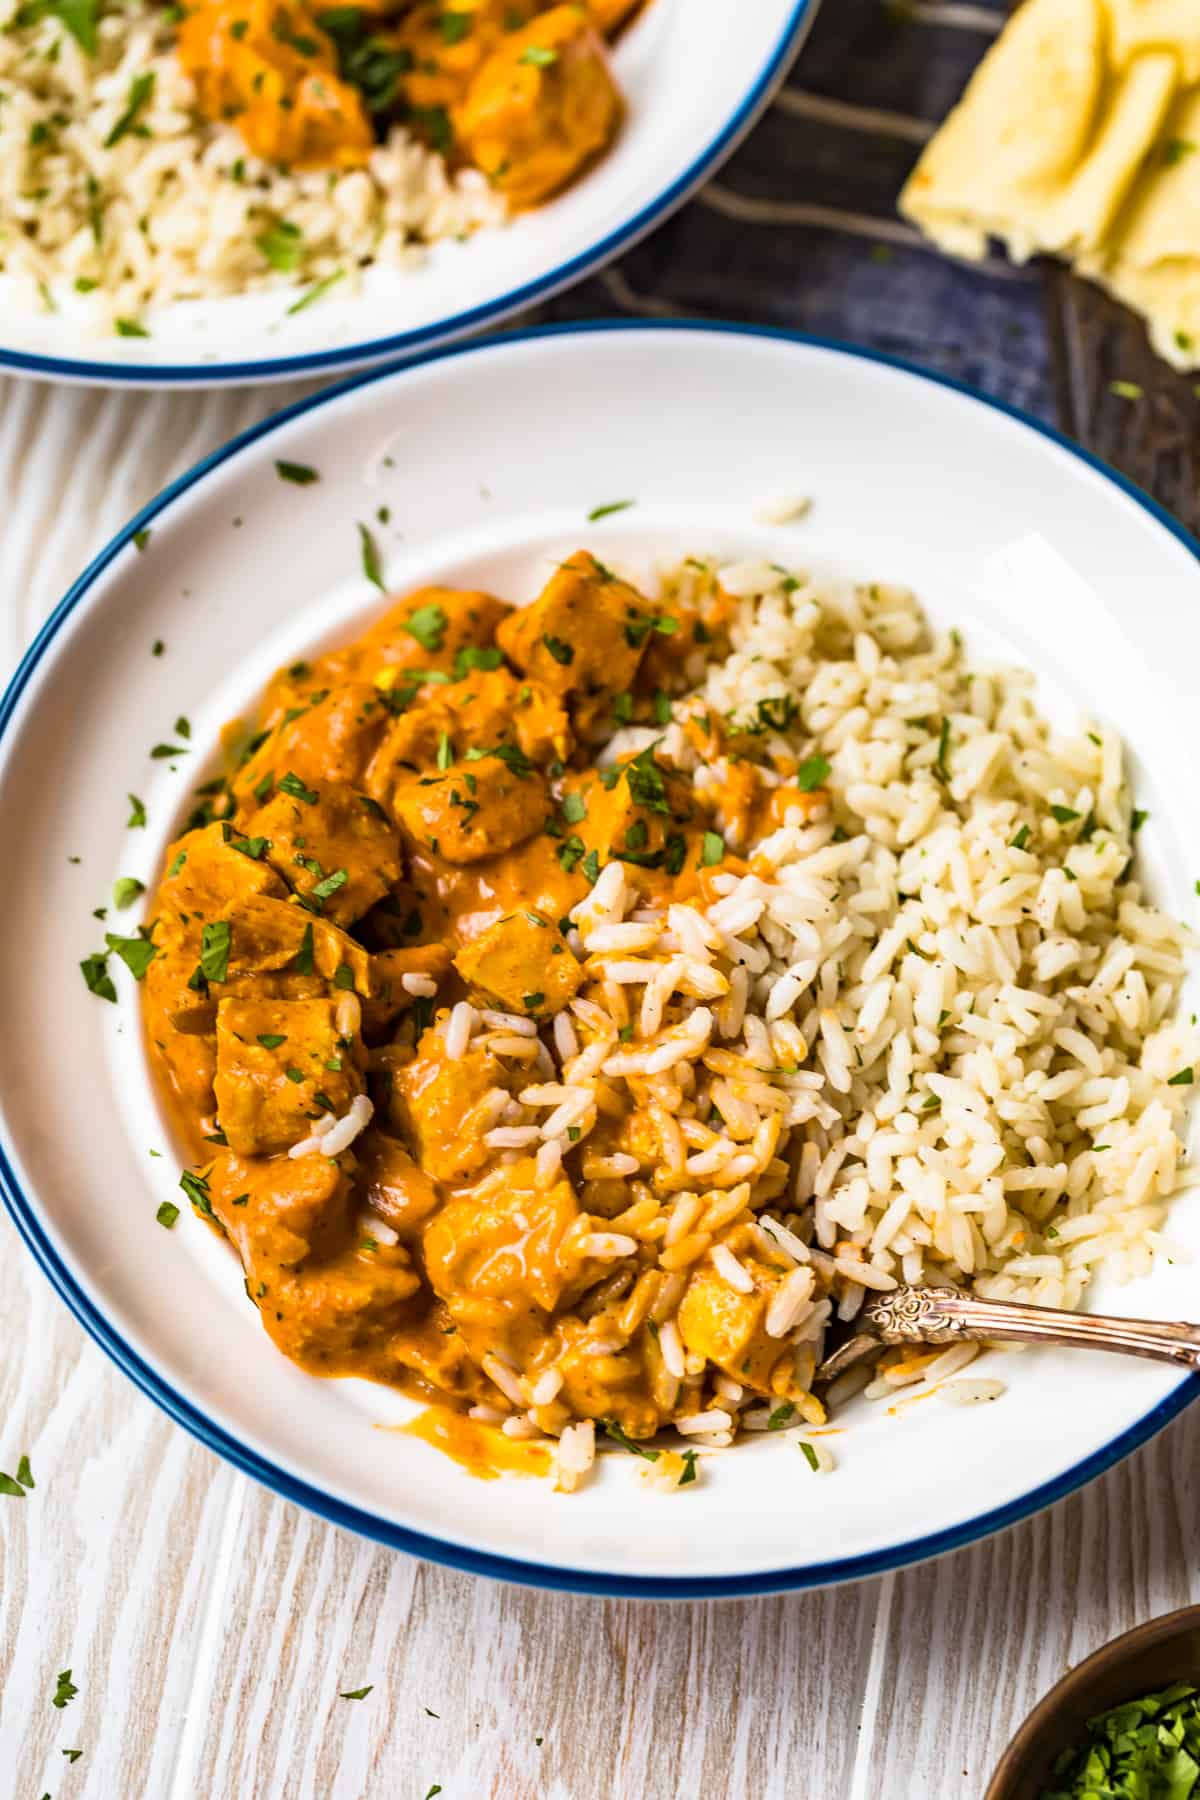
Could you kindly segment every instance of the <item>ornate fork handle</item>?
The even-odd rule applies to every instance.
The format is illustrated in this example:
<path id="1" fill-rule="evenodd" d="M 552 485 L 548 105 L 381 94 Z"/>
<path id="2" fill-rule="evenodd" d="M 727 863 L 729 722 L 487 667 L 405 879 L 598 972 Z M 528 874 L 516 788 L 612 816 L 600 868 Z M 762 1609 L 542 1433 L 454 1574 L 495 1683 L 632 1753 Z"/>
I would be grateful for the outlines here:
<path id="1" fill-rule="evenodd" d="M 887 1344 L 912 1343 L 937 1344 L 979 1340 L 1032 1342 L 1101 1350 L 1143 1357 L 1200 1370 L 1200 1325 L 1081 1314 L 1015 1302 L 979 1299 L 949 1287 L 903 1288 L 877 1295 L 864 1305 L 857 1324 Z"/>

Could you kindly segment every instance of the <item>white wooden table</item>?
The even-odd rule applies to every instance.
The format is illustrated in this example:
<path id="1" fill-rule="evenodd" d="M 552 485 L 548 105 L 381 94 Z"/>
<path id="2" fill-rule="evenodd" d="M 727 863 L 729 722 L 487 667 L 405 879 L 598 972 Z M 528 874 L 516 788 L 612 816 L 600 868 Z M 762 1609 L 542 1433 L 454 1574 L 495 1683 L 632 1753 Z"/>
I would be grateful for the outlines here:
<path id="1" fill-rule="evenodd" d="M 302 1800 L 422 1800 L 437 1783 L 447 1800 L 775 1800 L 935 1800 L 979 1796 L 1003 1743 L 1035 1699 L 1070 1663 L 1133 1623 L 1200 1597 L 1199 1416 L 1185 1416 L 1142 1452 L 1054 1510 L 990 1542 L 911 1571 L 826 1592 L 746 1602 L 659 1605 L 573 1598 L 488 1584 L 361 1542 L 275 1498 L 203 1450 L 124 1380 L 64 1310 L 3 1218 L 0 1226 L 0 1468 L 12 1474 L 27 1452 L 37 1485 L 24 1501 L 0 1494 L 0 1789 L 15 1800 Z M 0 623 L 5 676 L 40 620 L 103 541 L 161 485 L 229 436 L 305 389 L 126 397 L 0 382 Z M 79 1695 L 63 1710 L 51 1705 L 58 1672 L 70 1668 Z M 99 1176 L 95 1203 L 119 1205 Z M 363 1701 L 338 1694 L 371 1684 Z"/>

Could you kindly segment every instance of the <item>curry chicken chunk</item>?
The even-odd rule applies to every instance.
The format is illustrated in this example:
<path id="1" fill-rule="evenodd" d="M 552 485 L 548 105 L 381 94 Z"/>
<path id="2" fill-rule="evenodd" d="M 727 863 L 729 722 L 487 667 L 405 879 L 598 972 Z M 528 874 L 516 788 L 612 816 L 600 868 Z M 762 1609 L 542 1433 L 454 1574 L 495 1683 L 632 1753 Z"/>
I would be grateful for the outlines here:
<path id="1" fill-rule="evenodd" d="M 405 125 L 446 157 L 452 167 L 473 163 L 514 209 L 533 207 L 560 191 L 610 145 L 624 110 L 604 43 L 636 8 L 637 0 L 602 0 L 547 6 L 544 0 L 457 0 L 454 6 L 406 0 L 357 8 L 325 8 L 310 0 L 191 0 L 179 24 L 178 55 L 204 117 L 235 124 L 252 154 L 283 169 L 358 170 L 394 125 Z"/>
<path id="2" fill-rule="evenodd" d="M 812 1356 L 791 1332 L 813 1285 L 758 1230 L 755 1211 L 787 1186 L 779 1116 L 749 1130 L 740 1123 L 739 1080 L 758 1091 L 773 1072 L 714 1046 L 715 1011 L 744 979 L 703 912 L 745 868 L 726 844 L 744 787 L 773 827 L 805 822 L 824 802 L 811 790 L 792 806 L 794 764 L 761 728 L 732 729 L 670 703 L 651 652 L 676 644 L 681 676 L 697 685 L 730 606 L 711 575 L 694 574 L 655 603 L 585 550 L 550 571 L 544 590 L 520 610 L 484 590 L 429 587 L 400 598 L 357 639 L 277 671 L 256 719 L 226 731 L 229 766 L 200 790 L 198 811 L 171 847 L 142 933 L 146 1037 L 194 1161 L 184 1183 L 194 1204 L 241 1256 L 248 1293 L 278 1347 L 314 1373 L 367 1375 L 549 1439 L 588 1419 L 635 1440 L 688 1413 L 721 1415 L 721 1383 L 820 1412 L 808 1389 Z M 720 1129 L 735 1139 L 723 1162 L 708 1152 Z"/>

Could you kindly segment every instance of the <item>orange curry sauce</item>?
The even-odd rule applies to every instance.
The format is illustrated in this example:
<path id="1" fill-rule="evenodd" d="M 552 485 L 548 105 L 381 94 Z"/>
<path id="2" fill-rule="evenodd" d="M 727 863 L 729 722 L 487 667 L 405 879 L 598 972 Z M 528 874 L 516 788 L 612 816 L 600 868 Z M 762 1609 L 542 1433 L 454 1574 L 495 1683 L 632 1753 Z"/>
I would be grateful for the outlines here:
<path id="1" fill-rule="evenodd" d="M 242 1260 L 248 1296 L 278 1349 L 314 1375 L 361 1375 L 464 1410 L 499 1398 L 485 1365 L 498 1355 L 526 1372 L 553 1365 L 563 1371 L 562 1415 L 611 1419 L 632 1436 L 649 1436 L 662 1420 L 652 1395 L 658 1341 L 642 1327 L 620 1357 L 584 1355 L 585 1318 L 612 1266 L 560 1248 L 582 1213 L 601 1230 L 650 1184 L 662 1156 L 646 1115 L 603 1117 L 548 1188 L 534 1181 L 532 1157 L 491 1150 L 484 1140 L 497 1087 L 529 1080 L 482 1048 L 449 1058 L 440 1021 L 461 997 L 539 1025 L 588 990 L 589 972 L 568 940 L 568 913 L 615 858 L 654 907 L 677 898 L 711 899 L 714 874 L 745 869 L 731 846 L 751 843 L 802 796 L 753 731 L 732 735 L 703 711 L 680 718 L 702 760 L 728 759 L 728 787 L 697 789 L 662 751 L 674 694 L 702 679 L 706 657 L 724 654 L 731 603 L 710 574 L 665 611 L 582 550 L 556 569 L 541 595 L 518 611 L 489 593 L 428 587 L 398 602 L 356 642 L 276 673 L 239 762 L 201 790 L 202 808 L 170 850 L 149 914 L 154 950 L 143 984 L 145 1026 L 155 1070 L 196 1162 L 185 1181 L 193 1203 Z M 327 1116 L 345 1117 L 364 1092 L 374 1104 L 372 1123 L 341 1154 L 288 1154 Z M 474 1466 L 494 1463 L 489 1438 L 439 1415 L 420 1430 Z M 734 1297 L 698 1272 L 680 1317 L 699 1332 Z M 584 1150 L 633 1153 L 643 1173 L 633 1180 L 587 1179 Z M 598 767 L 604 743 L 623 725 L 651 725 L 659 740 Z"/>

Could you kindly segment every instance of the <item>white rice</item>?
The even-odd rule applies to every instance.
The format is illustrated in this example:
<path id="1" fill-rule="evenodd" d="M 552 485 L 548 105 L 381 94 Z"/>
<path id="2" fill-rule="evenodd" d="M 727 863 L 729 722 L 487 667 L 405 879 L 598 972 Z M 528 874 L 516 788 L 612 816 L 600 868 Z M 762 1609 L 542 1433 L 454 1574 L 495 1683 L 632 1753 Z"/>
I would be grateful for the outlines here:
<path id="1" fill-rule="evenodd" d="M 317 1153 L 330 1158 L 338 1156 L 350 1146 L 370 1122 L 374 1112 L 373 1103 L 367 1095 L 359 1094 L 352 1102 L 346 1114 L 337 1120 L 329 1113 L 314 1124 L 313 1132 L 306 1138 L 291 1146 L 288 1152 L 290 1159 Z"/>
<path id="2" fill-rule="evenodd" d="M 171 302 L 274 289 L 311 291 L 316 284 L 338 282 L 338 293 L 352 292 L 370 264 L 401 268 L 422 258 L 424 245 L 503 221 L 506 204 L 476 169 L 450 174 L 442 157 L 396 126 L 360 170 L 284 172 L 251 156 L 235 126 L 205 122 L 195 110 L 193 89 L 175 54 L 176 30 L 166 9 L 147 0 L 110 0 L 98 22 L 96 55 L 90 56 L 54 14 L 20 26 L 11 0 L 0 0 L 5 22 L 0 27 L 0 269 L 29 309 L 61 312 L 75 334 L 110 333 L 120 320 L 139 328 L 144 310 Z M 110 147 L 105 141 L 128 105 L 133 79 L 153 74 L 153 92 L 137 118 L 147 135 L 128 130 Z M 257 242 L 281 221 L 294 228 L 292 268 L 274 269 Z M 279 321 L 286 330 L 290 294 L 283 293 Z"/>

